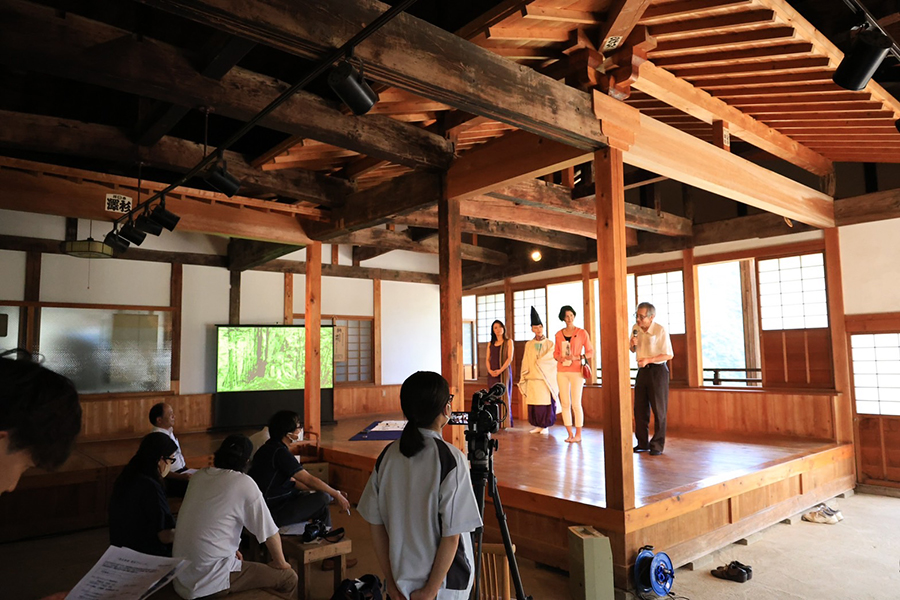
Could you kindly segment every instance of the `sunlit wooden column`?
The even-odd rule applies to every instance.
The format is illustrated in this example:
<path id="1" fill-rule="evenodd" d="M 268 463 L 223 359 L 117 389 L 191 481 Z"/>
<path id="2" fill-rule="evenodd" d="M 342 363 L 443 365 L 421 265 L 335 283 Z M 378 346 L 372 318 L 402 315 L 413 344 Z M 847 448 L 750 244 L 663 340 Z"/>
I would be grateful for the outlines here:
<path id="1" fill-rule="evenodd" d="M 306 246 L 306 297 L 304 317 L 305 339 L 304 425 L 307 431 L 321 433 L 321 358 L 320 354 L 321 320 L 322 253 L 322 243 L 313 242 Z"/>
<path id="2" fill-rule="evenodd" d="M 462 314 L 461 307 L 462 287 L 461 230 L 460 199 L 447 197 L 446 178 L 441 181 L 443 189 L 438 204 L 439 244 L 439 268 L 442 375 L 446 378 L 455 397 L 452 408 L 457 411 L 464 411 L 464 379 L 462 341 Z M 462 427 L 446 427 L 443 431 L 444 437 L 459 448 L 465 451 L 464 433 Z"/>
<path id="3" fill-rule="evenodd" d="M 834 384 L 837 394 L 834 400 L 835 424 L 837 442 L 853 442 L 853 411 L 850 386 L 850 357 L 846 330 L 842 282 L 839 234 L 838 228 L 829 228 L 824 230 L 825 244 L 825 262 L 827 289 L 827 297 L 833 361 Z"/>
<path id="4" fill-rule="evenodd" d="M 683 272 L 684 306 L 686 344 L 686 357 L 688 386 L 693 388 L 702 387 L 703 383 L 702 357 L 699 296 L 697 268 L 694 262 L 693 247 L 683 250 Z"/>
<path id="5" fill-rule="evenodd" d="M 293 303 L 293 273 L 284 273 L 283 309 L 283 321 L 284 325 L 289 325 L 293 324 L 293 316 L 294 312 Z"/>
<path id="6" fill-rule="evenodd" d="M 595 356 L 588 360 L 591 367 L 592 378 L 585 382 L 591 384 L 596 382 L 596 358 L 599 351 L 597 347 L 598 342 L 598 338 L 596 334 L 595 301 L 596 303 L 593 286 L 591 280 L 590 264 L 582 264 L 583 306 L 582 305 L 584 328 L 590 337 L 591 342 L 595 347 Z"/>
<path id="7" fill-rule="evenodd" d="M 606 503 L 608 509 L 627 510 L 635 507 L 635 496 L 632 445 L 632 406 L 629 361 L 626 278 L 626 243 L 624 181 L 622 150 L 610 147 L 594 153 L 594 171 L 596 202 L 597 242 L 600 318 L 599 328 L 603 333 L 599 344 L 603 371 L 603 381 L 601 397 L 603 399 Z"/>

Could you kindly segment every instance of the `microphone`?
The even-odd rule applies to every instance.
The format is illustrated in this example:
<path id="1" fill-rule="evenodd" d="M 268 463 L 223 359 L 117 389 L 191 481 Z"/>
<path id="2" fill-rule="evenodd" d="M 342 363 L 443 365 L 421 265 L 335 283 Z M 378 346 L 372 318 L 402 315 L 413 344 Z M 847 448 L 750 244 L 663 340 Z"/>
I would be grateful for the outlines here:
<path id="1" fill-rule="evenodd" d="M 633 330 L 632 335 L 632 337 L 636 337 L 638 334 L 638 329 L 636 326 Z"/>

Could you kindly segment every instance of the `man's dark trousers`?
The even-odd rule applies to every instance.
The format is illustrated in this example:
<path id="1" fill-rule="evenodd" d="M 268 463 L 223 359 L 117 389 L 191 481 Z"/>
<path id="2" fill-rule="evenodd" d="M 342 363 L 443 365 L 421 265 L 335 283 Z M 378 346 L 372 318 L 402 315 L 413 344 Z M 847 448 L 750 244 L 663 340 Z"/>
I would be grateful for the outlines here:
<path id="1" fill-rule="evenodd" d="M 634 405 L 635 431 L 638 447 L 660 452 L 664 451 L 666 432 L 666 417 L 668 401 L 669 383 L 669 372 L 666 364 L 651 364 L 638 370 L 634 391 Z M 655 424 L 653 437 L 648 441 L 651 409 Z"/>

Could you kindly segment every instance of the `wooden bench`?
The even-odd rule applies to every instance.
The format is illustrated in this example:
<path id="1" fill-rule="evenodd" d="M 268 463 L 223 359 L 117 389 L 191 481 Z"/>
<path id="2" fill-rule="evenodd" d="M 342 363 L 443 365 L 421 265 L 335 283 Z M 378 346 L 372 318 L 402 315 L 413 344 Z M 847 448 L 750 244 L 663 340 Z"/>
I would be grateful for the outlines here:
<path id="1" fill-rule="evenodd" d="M 307 600 L 310 596 L 311 564 L 330 558 L 337 558 L 337 563 L 334 572 L 334 584 L 335 590 L 347 576 L 347 556 L 352 550 L 352 543 L 350 539 L 344 539 L 336 543 L 321 542 L 303 543 L 301 538 L 297 536 L 282 536 L 282 545 L 285 558 L 295 569 L 298 575 L 298 600 Z"/>

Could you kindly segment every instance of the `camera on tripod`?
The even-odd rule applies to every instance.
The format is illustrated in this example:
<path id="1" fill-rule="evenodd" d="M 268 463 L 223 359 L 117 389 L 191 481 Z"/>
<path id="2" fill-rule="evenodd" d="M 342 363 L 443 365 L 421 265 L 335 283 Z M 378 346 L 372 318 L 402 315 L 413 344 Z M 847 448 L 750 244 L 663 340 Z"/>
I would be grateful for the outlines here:
<path id="1" fill-rule="evenodd" d="M 497 433 L 501 425 L 508 418 L 508 408 L 503 399 L 506 393 L 506 389 L 503 383 L 496 383 L 488 390 L 481 390 L 472 395 L 472 407 L 468 417 L 468 429 L 476 433 Z"/>

